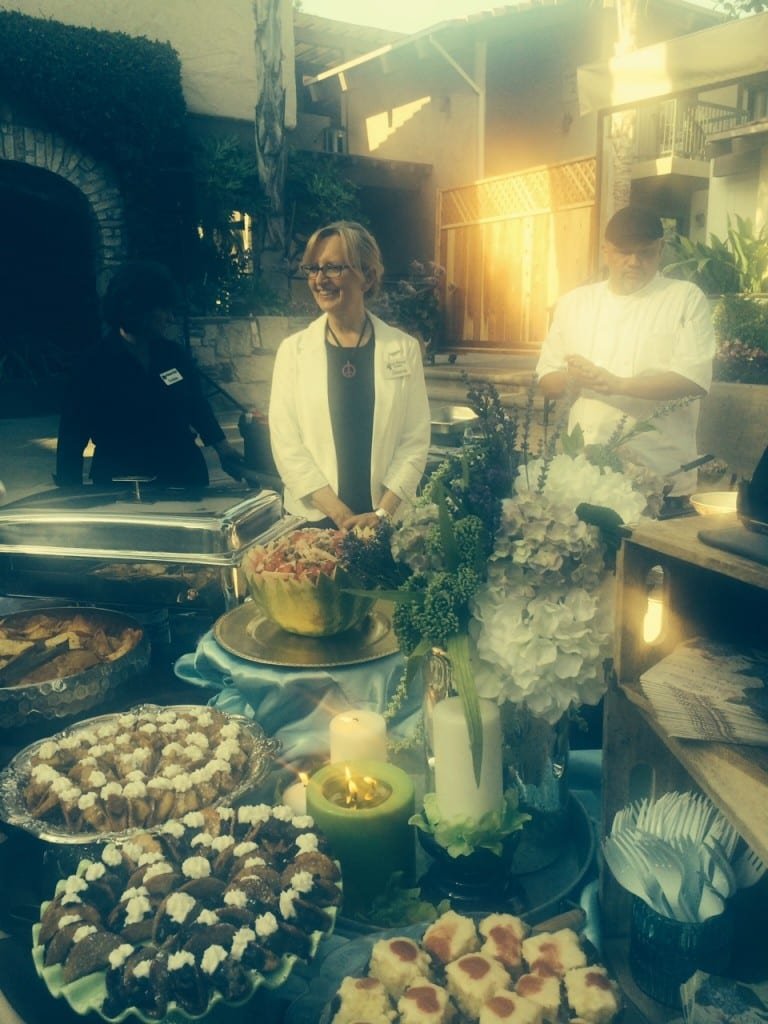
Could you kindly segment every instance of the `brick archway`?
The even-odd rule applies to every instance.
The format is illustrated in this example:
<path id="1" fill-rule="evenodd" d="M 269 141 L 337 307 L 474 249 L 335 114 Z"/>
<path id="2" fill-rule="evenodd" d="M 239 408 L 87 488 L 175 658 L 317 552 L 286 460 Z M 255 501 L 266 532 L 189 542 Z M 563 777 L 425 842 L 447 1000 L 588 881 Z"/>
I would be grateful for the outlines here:
<path id="1" fill-rule="evenodd" d="M 110 169 L 58 134 L 20 118 L 5 107 L 0 113 L 0 160 L 14 161 L 52 173 L 62 178 L 81 192 L 89 206 L 94 230 L 94 250 L 96 265 L 93 269 L 97 284 L 100 290 L 115 268 L 124 260 L 126 254 L 124 200 Z"/>

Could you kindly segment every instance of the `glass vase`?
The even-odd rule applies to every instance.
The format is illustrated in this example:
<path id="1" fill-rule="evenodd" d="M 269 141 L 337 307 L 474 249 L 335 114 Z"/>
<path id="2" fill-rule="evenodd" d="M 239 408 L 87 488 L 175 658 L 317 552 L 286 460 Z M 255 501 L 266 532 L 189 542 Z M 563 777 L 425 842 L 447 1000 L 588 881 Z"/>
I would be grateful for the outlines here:
<path id="1" fill-rule="evenodd" d="M 536 871 L 551 865 L 560 855 L 567 842 L 569 813 L 568 767 L 569 745 L 569 717 L 567 713 L 553 724 L 532 714 L 525 705 L 506 702 L 501 707 L 504 777 L 505 789 L 516 789 L 520 808 L 532 817 L 524 828 L 512 859 L 511 871 L 520 874 Z"/>
<path id="2" fill-rule="evenodd" d="M 423 713 L 426 772 L 425 787 L 427 792 L 435 792 L 433 725 L 433 714 L 435 705 L 450 696 L 455 696 L 457 691 L 454 689 L 450 662 L 445 652 L 434 647 L 428 656 L 422 661 L 423 693 Z"/>
<path id="3" fill-rule="evenodd" d="M 517 791 L 520 809 L 530 815 L 531 819 L 523 828 L 510 861 L 511 871 L 517 875 L 533 872 L 549 866 L 560 856 L 567 842 L 569 819 L 568 763 L 569 745 L 569 717 L 567 713 L 552 725 L 531 713 L 526 706 L 506 702 L 500 707 L 503 743 L 504 789 Z M 434 753 L 432 739 L 432 715 L 436 703 L 457 693 L 453 684 L 450 661 L 444 651 L 434 648 L 424 661 L 423 669 L 424 695 L 423 708 L 426 763 L 427 767 L 426 790 L 434 791 Z"/>

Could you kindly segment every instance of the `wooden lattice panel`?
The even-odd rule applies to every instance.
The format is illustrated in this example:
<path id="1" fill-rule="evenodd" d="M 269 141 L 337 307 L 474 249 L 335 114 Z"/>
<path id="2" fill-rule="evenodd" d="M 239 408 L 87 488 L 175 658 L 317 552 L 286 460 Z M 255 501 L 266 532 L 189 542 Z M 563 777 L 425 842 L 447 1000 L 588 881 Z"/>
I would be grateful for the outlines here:
<path id="1" fill-rule="evenodd" d="M 446 338 L 449 345 L 512 346 L 539 346 L 547 331 L 553 306 L 559 296 L 590 278 L 595 242 L 595 215 L 596 162 L 592 158 L 486 180 L 478 184 L 440 192 L 440 261 L 446 271 Z"/>
<path id="2" fill-rule="evenodd" d="M 591 205 L 594 201 L 596 182 L 596 162 L 594 157 L 580 161 L 540 168 L 487 180 L 474 185 L 445 190 L 441 194 L 441 227 L 473 224 L 500 218 L 522 216 L 582 205 Z"/>

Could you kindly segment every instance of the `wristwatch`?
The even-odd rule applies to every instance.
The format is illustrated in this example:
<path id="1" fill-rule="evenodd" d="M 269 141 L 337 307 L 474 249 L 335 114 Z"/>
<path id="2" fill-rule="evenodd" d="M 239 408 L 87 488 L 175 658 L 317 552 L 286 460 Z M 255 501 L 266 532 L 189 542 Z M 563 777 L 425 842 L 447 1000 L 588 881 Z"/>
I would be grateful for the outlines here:
<path id="1" fill-rule="evenodd" d="M 382 520 L 390 520 L 390 515 L 384 508 L 380 507 L 374 509 L 374 514 Z"/>

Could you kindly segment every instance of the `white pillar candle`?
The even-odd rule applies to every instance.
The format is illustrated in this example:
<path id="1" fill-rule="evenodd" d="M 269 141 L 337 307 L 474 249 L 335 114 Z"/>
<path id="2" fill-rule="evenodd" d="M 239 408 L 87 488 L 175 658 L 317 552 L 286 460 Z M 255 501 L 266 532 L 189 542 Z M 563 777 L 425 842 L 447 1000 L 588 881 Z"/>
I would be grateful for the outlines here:
<path id="1" fill-rule="evenodd" d="M 289 807 L 297 815 L 305 815 L 307 812 L 307 799 L 306 795 L 307 787 L 307 781 L 300 780 L 286 788 L 282 794 L 282 803 Z"/>
<path id="2" fill-rule="evenodd" d="M 503 804 L 502 741 L 499 707 L 495 702 L 485 699 L 479 701 L 483 748 L 480 784 L 476 786 L 468 731 L 461 697 L 450 697 L 437 703 L 434 708 L 433 721 L 435 771 L 435 785 L 438 807 L 443 818 L 464 818 L 478 820 L 487 812 L 500 810 Z"/>
<path id="3" fill-rule="evenodd" d="M 337 763 L 343 761 L 362 760 L 387 761 L 386 721 L 382 715 L 372 711 L 353 709 L 333 716 L 330 723 L 330 763 Z"/>

